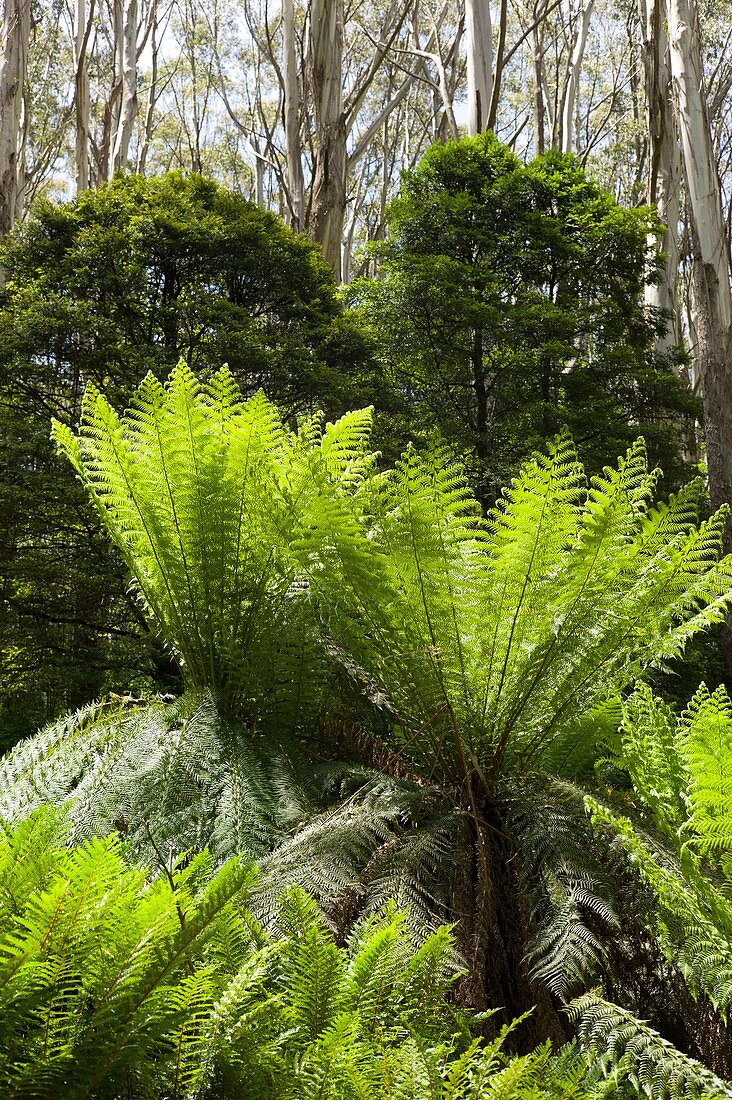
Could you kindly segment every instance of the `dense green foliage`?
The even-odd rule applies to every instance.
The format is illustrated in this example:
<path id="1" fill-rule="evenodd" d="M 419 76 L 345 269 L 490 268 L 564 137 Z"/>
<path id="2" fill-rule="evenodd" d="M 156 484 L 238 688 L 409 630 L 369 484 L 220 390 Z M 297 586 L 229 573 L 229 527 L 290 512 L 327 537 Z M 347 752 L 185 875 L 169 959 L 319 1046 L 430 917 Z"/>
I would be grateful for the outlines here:
<path id="1" fill-rule="evenodd" d="M 654 352 L 664 322 L 642 306 L 652 220 L 647 211 L 623 212 L 568 159 L 551 153 L 524 168 L 491 135 L 434 149 L 405 181 L 382 252 L 384 278 L 355 291 L 409 416 L 374 423 L 373 407 L 341 415 L 346 396 L 370 398 L 365 345 L 312 247 L 269 216 L 200 179 L 122 180 L 64 207 L 42 206 L 22 237 L 5 244 L 0 347 L 0 493 L 4 502 L 0 701 L 16 730 L 101 684 L 182 684 L 181 696 L 102 697 L 22 741 L 0 762 L 0 1084 L 4 1096 L 124 1100 L 368 1100 L 525 1100 L 732 1097 L 732 1063 L 732 703 L 725 689 L 699 689 L 681 716 L 652 693 L 688 645 L 723 623 L 732 604 L 732 557 L 722 557 L 727 508 L 710 517 L 701 479 L 656 504 L 659 471 L 649 470 L 640 424 L 676 479 L 682 465 L 678 415 L 687 408 L 671 366 Z M 430 440 L 390 464 L 370 448 L 388 434 L 389 461 L 403 431 Z M 40 430 L 53 411 L 52 438 L 77 475 L 75 487 Z M 23 514 L 39 484 L 49 511 L 41 523 Z M 538 440 L 569 422 L 549 444 L 517 468 Z M 62 667 L 82 659 L 85 670 L 65 683 Z M 616 467 L 601 463 L 630 442 Z M 38 667 L 53 645 L 66 654 Z"/>
<path id="2" fill-rule="evenodd" d="M 552 1057 L 547 1046 L 522 1059 L 501 1054 L 502 1037 L 487 1045 L 471 1038 L 468 1017 L 450 1008 L 445 997 L 457 973 L 451 934 L 444 927 L 415 945 L 406 934 L 404 915 L 392 908 L 356 926 L 345 947 L 337 947 L 314 903 L 298 890 L 283 896 L 268 932 L 246 906 L 254 872 L 234 859 L 213 875 L 206 856 L 171 864 L 154 878 L 124 862 L 119 841 L 112 837 L 67 850 L 58 817 L 39 812 L 0 838 L 0 1083 L 7 1100 L 52 1098 L 110 1100 L 209 1098 L 219 1100 L 476 1100 L 487 1095 L 531 1100 L 599 1097 L 607 1092 L 577 1050 Z"/>
<path id="3" fill-rule="evenodd" d="M 181 358 L 204 373 L 226 361 L 246 393 L 263 386 L 288 418 L 316 403 L 335 413 L 345 411 L 359 392 L 362 404 L 373 399 L 364 340 L 339 303 L 330 273 L 313 243 L 292 233 L 275 217 L 204 179 L 173 174 L 157 179 L 123 177 L 68 204 L 40 203 L 27 223 L 0 249 L 0 264 L 7 276 L 0 292 L 0 684 L 0 739 L 31 731 L 46 718 L 92 699 L 103 687 L 124 690 L 145 676 L 164 686 L 172 671 L 157 647 L 144 644 L 146 625 L 126 593 L 126 572 L 101 535 L 68 468 L 56 460 L 47 440 L 50 415 L 76 427 L 85 384 L 101 386 L 118 402 L 126 401 L 148 369 L 162 379 Z"/>
<path id="4" fill-rule="evenodd" d="M 678 961 L 694 991 L 705 994 L 728 1016 L 732 1002 L 732 794 L 732 703 L 724 686 L 710 693 L 703 684 L 680 717 L 675 715 L 667 705 L 641 686 L 627 701 L 613 762 L 627 772 L 633 784 L 624 816 L 593 800 L 590 805 L 598 821 L 612 825 L 657 898 L 656 931 L 668 955 Z"/>
<path id="5" fill-rule="evenodd" d="M 378 354 L 404 396 L 406 417 L 415 435 L 440 432 L 467 464 L 482 501 L 493 501 L 524 459 L 563 426 L 569 426 L 584 460 L 594 472 L 615 459 L 641 431 L 646 436 L 653 462 L 660 462 L 673 486 L 686 472 L 682 455 L 683 417 L 697 408 L 668 361 L 656 355 L 656 338 L 666 322 L 645 309 L 642 293 L 658 262 L 649 244 L 656 226 L 648 209 L 626 210 L 584 173 L 576 159 L 552 151 L 525 165 L 490 133 L 432 146 L 414 170 L 404 174 L 399 195 L 390 207 L 388 239 L 374 247 L 378 278 L 358 282 L 349 293 L 373 327 Z"/>
<path id="6" fill-rule="evenodd" d="M 653 924 L 653 905 L 620 852 L 609 858 L 606 837 L 587 817 L 583 797 L 614 724 L 612 697 L 650 665 L 678 654 L 688 638 L 722 618 L 730 601 L 730 561 L 719 560 L 724 512 L 697 526 L 703 487 L 694 484 L 664 505 L 651 504 L 656 481 L 638 444 L 616 468 L 588 481 L 566 437 L 528 464 L 486 519 L 459 472 L 439 453 L 420 458 L 411 450 L 393 470 L 379 472 L 369 451 L 369 413 L 353 413 L 324 428 L 317 418 L 291 434 L 263 396 L 242 400 L 227 369 L 203 384 L 180 365 L 164 387 L 149 377 L 124 418 L 93 388 L 87 393 L 79 436 L 57 424 L 55 438 L 71 459 L 130 568 L 141 603 L 179 662 L 190 694 L 179 703 L 94 707 L 19 746 L 4 762 L 2 815 L 19 820 L 44 801 L 66 804 L 75 840 L 119 831 L 137 858 L 209 847 L 218 862 L 240 852 L 261 862 L 262 874 L 251 904 L 269 920 L 281 888 L 298 881 L 312 889 L 341 933 L 360 912 L 376 913 L 388 897 L 410 907 L 415 930 L 455 917 L 457 943 L 470 971 L 457 986 L 462 1003 L 503 1008 L 489 1026 L 494 1031 L 537 1005 L 509 1041 L 526 1052 L 543 1039 L 567 1036 L 558 1005 L 605 973 L 625 1012 L 648 1007 L 658 1028 L 670 998 L 683 999 L 683 974 L 673 965 L 657 975 L 654 999 L 638 1000 L 637 979 L 662 958 L 643 930 Z M 687 1031 L 666 1027 L 666 1036 L 689 1048 Z"/>

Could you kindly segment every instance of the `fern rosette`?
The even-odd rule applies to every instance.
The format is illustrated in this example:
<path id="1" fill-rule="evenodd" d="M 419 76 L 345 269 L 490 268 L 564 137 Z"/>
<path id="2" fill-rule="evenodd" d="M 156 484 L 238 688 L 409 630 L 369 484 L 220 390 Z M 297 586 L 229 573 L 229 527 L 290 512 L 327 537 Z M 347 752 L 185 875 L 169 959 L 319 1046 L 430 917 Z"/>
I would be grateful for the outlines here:
<path id="1" fill-rule="evenodd" d="M 608 864 L 605 834 L 587 818 L 582 785 L 618 725 L 617 700 L 645 669 L 677 657 L 690 637 L 724 619 L 731 599 L 732 565 L 721 553 L 725 512 L 698 523 L 704 487 L 695 483 L 665 504 L 653 504 L 658 474 L 647 470 L 642 441 L 612 468 L 588 480 L 570 440 L 562 436 L 526 466 L 486 517 L 446 454 L 408 451 L 393 469 L 380 471 L 369 447 L 370 411 L 355 412 L 325 427 L 317 416 L 292 433 L 262 394 L 243 402 L 226 369 L 203 384 L 181 365 L 164 386 L 146 378 L 131 411 L 121 418 L 94 389 L 88 393 L 78 437 L 56 424 L 55 439 L 76 468 L 130 569 L 136 590 L 160 633 L 180 662 L 187 690 L 183 700 L 78 716 L 18 747 L 3 764 L 2 814 L 17 818 L 44 801 L 64 802 L 75 838 L 119 830 L 136 855 L 164 864 L 168 853 L 208 846 L 218 861 L 239 852 L 259 861 L 262 871 L 252 904 L 265 922 L 273 920 L 281 888 L 300 881 L 314 891 L 341 935 L 359 912 L 375 912 L 388 898 L 410 907 L 414 927 L 451 919 L 469 972 L 460 982 L 460 998 L 476 1006 L 503 1006 L 495 1027 L 537 1009 L 520 1027 L 525 1038 L 561 1040 L 566 1030 L 557 1008 L 618 956 L 624 867 Z"/>

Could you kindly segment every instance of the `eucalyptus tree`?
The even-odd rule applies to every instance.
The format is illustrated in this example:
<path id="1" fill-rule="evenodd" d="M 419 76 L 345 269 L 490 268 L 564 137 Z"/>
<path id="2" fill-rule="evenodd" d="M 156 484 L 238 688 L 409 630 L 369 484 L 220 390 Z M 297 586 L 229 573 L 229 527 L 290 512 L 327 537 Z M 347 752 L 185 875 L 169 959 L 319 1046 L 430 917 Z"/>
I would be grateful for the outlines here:
<path id="1" fill-rule="evenodd" d="M 2 12 L 2 32 L 0 62 L 0 237 L 9 231 L 21 210 L 24 165 L 22 152 L 23 136 L 22 116 L 26 82 L 31 20 L 31 0 L 4 0 Z"/>
<path id="2" fill-rule="evenodd" d="M 697 7 L 693 0 L 668 0 L 669 51 L 690 216 L 693 312 L 696 341 L 696 355 L 704 404 L 707 453 L 712 501 L 717 502 L 732 500 L 732 324 L 732 293 L 730 287 L 729 247 L 726 233 L 721 191 L 706 97 Z"/>

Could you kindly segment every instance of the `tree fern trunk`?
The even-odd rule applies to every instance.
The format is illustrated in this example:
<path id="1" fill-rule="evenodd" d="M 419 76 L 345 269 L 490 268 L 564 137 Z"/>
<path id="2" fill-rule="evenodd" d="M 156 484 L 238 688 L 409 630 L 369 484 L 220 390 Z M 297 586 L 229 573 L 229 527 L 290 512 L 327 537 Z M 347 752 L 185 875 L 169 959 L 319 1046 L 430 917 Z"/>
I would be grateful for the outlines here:
<path id="1" fill-rule="evenodd" d="M 568 1022 L 562 1017 L 545 987 L 531 979 L 525 954 L 533 932 L 529 900 L 521 883 L 517 861 L 519 857 L 506 835 L 501 818 L 495 807 L 486 801 L 484 808 L 472 817 L 470 833 L 470 854 L 460 861 L 454 904 L 459 921 L 457 927 L 458 945 L 466 961 L 468 972 L 459 984 L 457 996 L 461 1004 L 477 1010 L 498 1009 L 486 1024 L 486 1033 L 491 1037 L 512 1020 L 527 1013 L 532 1013 L 509 1038 L 507 1046 L 521 1053 L 528 1053 L 539 1043 L 548 1039 L 557 1044 L 565 1043 L 571 1032 Z"/>

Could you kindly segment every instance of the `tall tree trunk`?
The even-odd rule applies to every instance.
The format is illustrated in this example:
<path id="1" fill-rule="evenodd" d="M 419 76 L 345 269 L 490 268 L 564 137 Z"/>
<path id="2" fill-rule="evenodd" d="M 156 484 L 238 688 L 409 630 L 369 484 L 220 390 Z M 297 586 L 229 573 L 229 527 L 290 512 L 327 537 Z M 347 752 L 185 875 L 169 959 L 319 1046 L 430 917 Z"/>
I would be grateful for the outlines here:
<path id="1" fill-rule="evenodd" d="M 289 205 L 291 213 L 291 226 L 299 232 L 304 228 L 304 181 L 302 163 L 302 151 L 300 133 L 300 115 L 299 90 L 293 0 L 282 0 L 284 109 L 284 120 L 286 155 L 286 169 Z"/>
<path id="2" fill-rule="evenodd" d="M 676 302 L 676 290 L 680 258 L 678 228 L 680 213 L 681 155 L 673 110 L 671 74 L 665 19 L 662 15 L 662 0 L 641 0 L 640 11 L 643 34 L 643 56 L 645 72 L 647 125 L 649 160 L 647 202 L 656 206 L 659 218 L 664 227 L 660 240 L 652 242 L 665 256 L 661 282 L 646 288 L 645 298 L 648 305 L 669 315 L 669 330 L 658 342 L 659 353 L 668 354 L 681 338 Z"/>
<path id="3" fill-rule="evenodd" d="M 561 132 L 561 152 L 566 153 L 577 152 L 577 138 L 576 115 L 580 79 L 595 0 L 584 0 L 579 17 L 579 25 L 576 30 L 573 48 L 568 68 L 562 107 Z"/>
<path id="4" fill-rule="evenodd" d="M 670 59 L 691 222 L 692 307 L 696 337 L 697 368 L 703 401 L 710 495 L 714 508 L 732 501 L 732 299 L 728 253 L 719 179 L 709 122 L 704 83 L 697 8 L 693 0 L 666 0 Z M 728 672 L 732 675 L 732 632 L 728 623 L 722 645 Z M 725 540 L 726 551 L 732 550 L 732 523 L 728 522 Z"/>
<path id="5" fill-rule="evenodd" d="M 114 77 L 112 118 L 113 122 L 110 136 L 108 177 L 118 170 L 127 170 L 129 163 L 129 148 L 138 106 L 137 55 L 139 22 L 138 13 L 138 0 L 114 0 Z"/>
<path id="6" fill-rule="evenodd" d="M 22 131 L 28 120 L 24 118 L 24 92 L 27 70 L 30 33 L 30 0 L 3 0 L 2 39 L 0 46 L 0 239 L 7 235 L 19 214 L 24 190 L 23 137 Z"/>
<path id="7" fill-rule="evenodd" d="M 139 174 L 144 174 L 154 131 L 155 113 L 159 95 L 159 60 L 160 45 L 158 36 L 159 24 L 156 8 L 151 21 L 151 56 L 148 99 L 146 108 L 142 142 L 139 150 L 136 170 Z"/>
<path id="8" fill-rule="evenodd" d="M 346 124 L 343 99 L 343 47 L 344 21 L 343 0 L 312 0 L 310 18 L 310 52 L 316 146 L 312 190 L 311 236 L 322 245 L 325 258 L 339 282 L 341 277 L 341 254 L 346 205 Z"/>
<path id="9" fill-rule="evenodd" d="M 465 0 L 465 20 L 467 59 L 468 134 L 473 137 L 487 129 L 490 114 L 493 88 L 493 50 L 491 13 L 489 0 Z"/>
<path id="10" fill-rule="evenodd" d="M 531 22 L 531 33 L 534 103 L 533 121 L 534 125 L 534 155 L 542 155 L 546 150 L 546 114 L 544 88 L 545 84 L 543 31 L 542 23 L 537 16 L 537 6 L 527 8 L 527 16 Z"/>
<path id="11" fill-rule="evenodd" d="M 90 180 L 89 150 L 91 105 L 87 50 L 91 30 L 94 11 L 94 0 L 89 3 L 85 0 L 76 0 L 74 16 L 75 103 L 75 165 L 77 194 L 89 189 Z"/>

